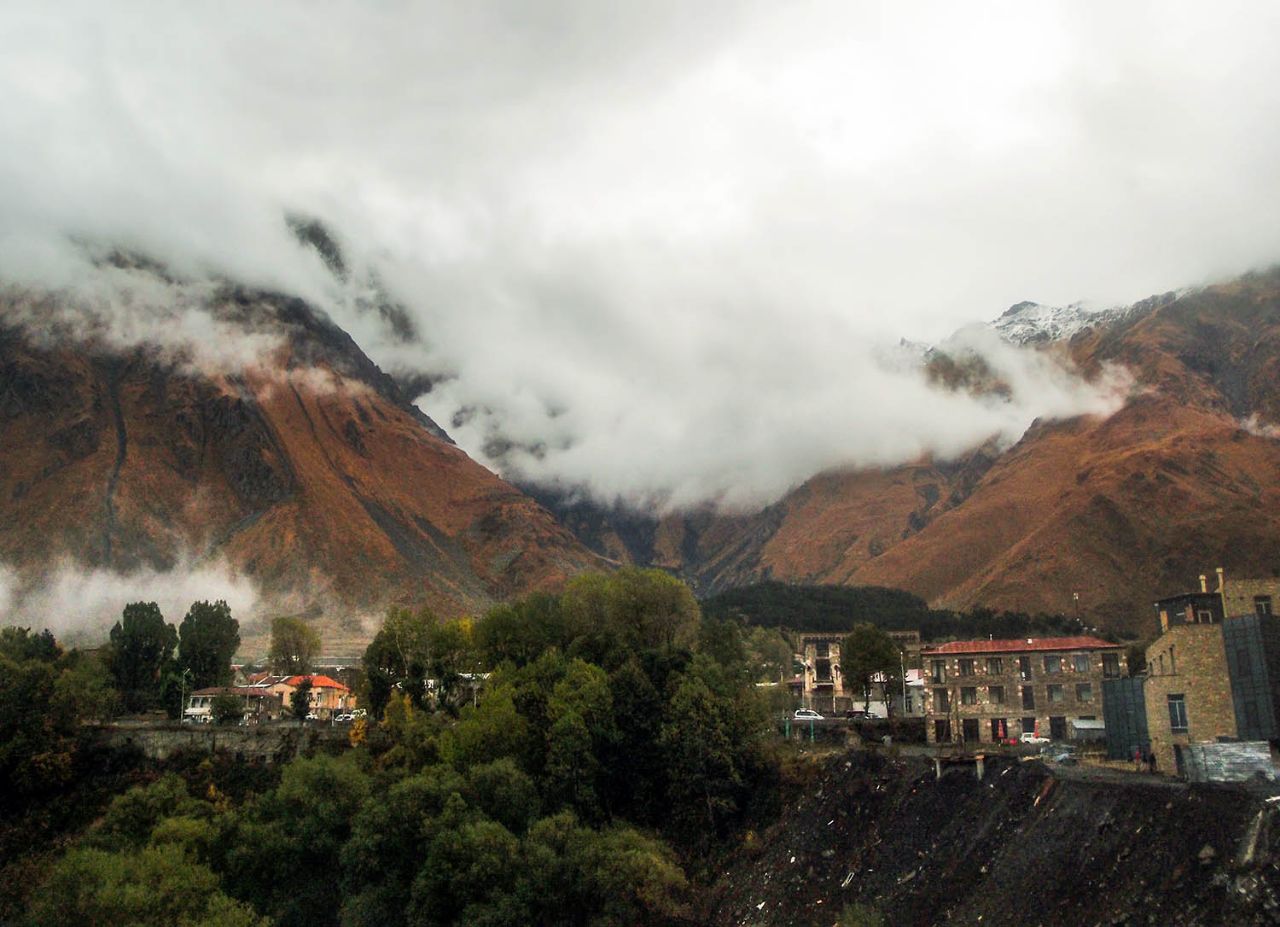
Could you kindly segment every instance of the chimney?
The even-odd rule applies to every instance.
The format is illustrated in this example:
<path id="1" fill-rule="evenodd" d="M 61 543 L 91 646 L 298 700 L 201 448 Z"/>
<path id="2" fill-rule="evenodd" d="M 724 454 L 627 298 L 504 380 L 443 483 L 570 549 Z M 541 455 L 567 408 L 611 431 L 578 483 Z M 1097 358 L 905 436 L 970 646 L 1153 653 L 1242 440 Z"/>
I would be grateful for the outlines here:
<path id="1" fill-rule="evenodd" d="M 1207 592 L 1207 578 L 1205 574 L 1200 574 L 1199 578 L 1200 586 L 1200 591 L 1203 593 Z"/>
<path id="2" fill-rule="evenodd" d="M 1218 585 L 1216 591 L 1216 592 L 1221 593 L 1225 590 L 1225 582 L 1224 569 L 1221 567 L 1217 567 L 1216 572 Z"/>

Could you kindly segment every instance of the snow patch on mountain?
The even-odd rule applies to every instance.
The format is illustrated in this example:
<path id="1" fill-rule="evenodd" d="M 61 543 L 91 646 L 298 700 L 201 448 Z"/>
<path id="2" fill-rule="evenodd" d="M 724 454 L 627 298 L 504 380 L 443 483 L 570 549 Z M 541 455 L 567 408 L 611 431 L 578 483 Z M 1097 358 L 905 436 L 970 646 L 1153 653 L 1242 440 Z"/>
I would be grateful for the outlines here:
<path id="1" fill-rule="evenodd" d="M 1064 306 L 1050 306 L 1028 301 L 1020 302 L 1012 306 L 987 326 L 1005 341 L 1020 346 L 1034 346 L 1069 339 L 1085 329 L 1112 324 L 1137 315 L 1142 315 L 1176 300 L 1189 291 L 1181 290 L 1155 295 L 1129 306 L 1096 309 L 1079 302 Z"/>
<path id="2" fill-rule="evenodd" d="M 1041 344 L 1068 339 L 1084 329 L 1118 320 L 1129 312 L 1129 308 L 1091 309 L 1080 303 L 1063 306 L 1048 306 L 1029 301 L 1014 304 L 989 326 L 1005 341 L 1020 346 Z"/>

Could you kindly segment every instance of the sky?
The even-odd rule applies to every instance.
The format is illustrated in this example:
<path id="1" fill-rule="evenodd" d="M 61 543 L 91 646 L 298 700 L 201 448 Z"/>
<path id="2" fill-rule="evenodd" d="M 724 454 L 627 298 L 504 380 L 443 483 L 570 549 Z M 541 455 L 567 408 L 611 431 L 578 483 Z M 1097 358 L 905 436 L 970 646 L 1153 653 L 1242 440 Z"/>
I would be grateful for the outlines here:
<path id="1" fill-rule="evenodd" d="M 1086 384 L 1048 360 L 983 341 L 982 348 L 1016 388 L 1010 403 L 940 393 L 927 385 L 900 338 L 934 343 L 1021 300 L 1111 306 L 1273 264 L 1280 255 L 1280 8 L 1272 3 L 620 2 L 282 3 L 3 5 L 0 32 L 0 281 L 24 291 L 62 293 L 60 305 L 97 314 L 96 330 L 123 344 L 192 345 L 207 365 L 255 363 L 271 344 L 224 337 L 199 304 L 210 277 L 290 291 L 321 305 L 386 369 L 442 378 L 418 403 L 476 458 L 513 476 L 651 508 L 763 506 L 819 470 L 956 454 L 992 436 L 1014 441 L 1036 417 L 1108 412 L 1124 399 L 1123 372 Z M 321 218 L 341 241 L 354 273 L 340 282 L 288 232 L 286 213 Z M 177 289 L 98 268 L 90 258 L 115 247 L 154 257 L 187 283 Z M 417 335 L 406 342 L 363 306 L 374 277 L 404 307 Z M 50 303 L 34 303 L 23 324 L 54 338 Z M 489 457 L 497 437 L 513 449 Z"/>

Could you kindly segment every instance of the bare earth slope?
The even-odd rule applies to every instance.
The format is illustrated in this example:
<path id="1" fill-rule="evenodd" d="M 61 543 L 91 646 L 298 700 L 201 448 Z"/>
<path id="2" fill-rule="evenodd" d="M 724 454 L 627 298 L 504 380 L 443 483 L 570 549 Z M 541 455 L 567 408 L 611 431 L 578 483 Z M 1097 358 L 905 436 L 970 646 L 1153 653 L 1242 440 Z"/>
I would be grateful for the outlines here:
<path id="1" fill-rule="evenodd" d="M 258 583 L 272 608 L 322 616 L 327 648 L 368 637 L 357 617 L 374 613 L 388 602 L 427 603 L 445 613 L 458 613 L 534 589 L 549 588 L 599 562 L 541 506 L 467 457 L 411 405 L 345 334 L 298 302 L 258 295 L 244 304 L 288 334 L 268 365 L 235 374 L 203 374 L 139 349 L 120 354 L 80 344 L 35 345 L 0 312 L 0 562 L 35 572 L 62 557 L 122 571 L 223 557 Z"/>

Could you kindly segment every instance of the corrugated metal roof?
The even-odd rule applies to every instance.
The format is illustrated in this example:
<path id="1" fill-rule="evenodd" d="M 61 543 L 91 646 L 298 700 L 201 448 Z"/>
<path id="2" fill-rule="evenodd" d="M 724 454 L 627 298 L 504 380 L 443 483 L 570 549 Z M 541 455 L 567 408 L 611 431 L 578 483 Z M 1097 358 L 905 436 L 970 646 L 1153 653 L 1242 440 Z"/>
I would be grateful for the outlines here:
<path id="1" fill-rule="evenodd" d="M 1073 636 L 1069 637 L 955 641 L 923 649 L 922 655 L 976 654 L 1022 652 L 1063 651 L 1087 649 L 1119 649 L 1121 645 L 1090 636 Z"/>

